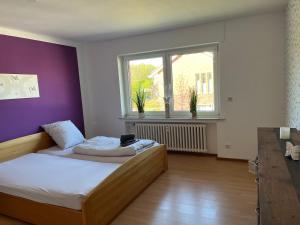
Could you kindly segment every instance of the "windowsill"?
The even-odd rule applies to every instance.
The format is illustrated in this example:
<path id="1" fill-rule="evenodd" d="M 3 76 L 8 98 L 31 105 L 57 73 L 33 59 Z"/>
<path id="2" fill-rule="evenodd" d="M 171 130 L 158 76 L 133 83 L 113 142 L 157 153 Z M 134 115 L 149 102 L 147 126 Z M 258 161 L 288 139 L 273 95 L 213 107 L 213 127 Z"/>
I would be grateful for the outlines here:
<path id="1" fill-rule="evenodd" d="M 125 116 L 118 118 L 127 122 L 170 122 L 178 122 L 199 123 L 213 123 L 220 122 L 225 120 L 225 118 L 220 116 L 198 116 L 198 117 L 194 119 L 190 117 L 183 117 L 185 116 L 179 117 L 169 117 L 171 118 L 160 117 L 156 116 L 158 117 L 148 116 L 150 117 L 145 116 L 145 118 L 139 118 L 135 116 Z"/>

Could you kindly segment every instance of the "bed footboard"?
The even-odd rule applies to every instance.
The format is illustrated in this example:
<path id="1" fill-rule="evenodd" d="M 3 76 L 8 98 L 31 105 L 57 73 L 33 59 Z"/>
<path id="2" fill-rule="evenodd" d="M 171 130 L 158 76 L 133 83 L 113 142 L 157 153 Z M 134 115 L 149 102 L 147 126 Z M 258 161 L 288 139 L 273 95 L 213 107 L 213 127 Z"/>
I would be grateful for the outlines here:
<path id="1" fill-rule="evenodd" d="M 83 225 L 82 212 L 75 210 L 53 205 L 46 204 L 33 201 L 27 199 L 6 194 L 0 192 L 0 213 L 4 215 L 36 225 Z"/>
<path id="2" fill-rule="evenodd" d="M 90 193 L 82 204 L 82 209 L 84 224 L 87 225 L 105 225 L 109 223 L 132 201 L 163 172 L 167 170 L 167 154 L 165 145 L 159 145 L 161 146 L 154 147 L 142 153 L 131 159 L 118 168 L 114 173 L 105 180 L 95 189 Z"/>

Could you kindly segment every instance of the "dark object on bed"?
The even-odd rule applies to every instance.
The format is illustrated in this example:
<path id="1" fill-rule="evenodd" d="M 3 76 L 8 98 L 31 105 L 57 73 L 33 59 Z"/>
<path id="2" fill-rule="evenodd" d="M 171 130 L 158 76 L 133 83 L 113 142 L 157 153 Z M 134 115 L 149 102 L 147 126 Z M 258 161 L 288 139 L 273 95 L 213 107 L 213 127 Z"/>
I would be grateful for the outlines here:
<path id="1" fill-rule="evenodd" d="M 138 141 L 136 140 L 135 139 L 135 135 L 133 134 L 130 134 L 126 135 L 121 135 L 120 140 L 120 144 L 122 147 L 126 147 L 127 146 L 135 143 L 136 142 Z"/>

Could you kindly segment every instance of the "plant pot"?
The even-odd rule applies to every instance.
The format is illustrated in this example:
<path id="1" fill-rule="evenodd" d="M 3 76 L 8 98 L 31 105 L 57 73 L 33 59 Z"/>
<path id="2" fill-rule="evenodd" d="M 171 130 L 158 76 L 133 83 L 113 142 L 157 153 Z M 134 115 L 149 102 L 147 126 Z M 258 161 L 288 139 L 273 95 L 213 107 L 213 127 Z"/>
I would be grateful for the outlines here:
<path id="1" fill-rule="evenodd" d="M 170 118 L 170 105 L 169 104 L 165 104 L 165 118 Z"/>
<path id="2" fill-rule="evenodd" d="M 139 119 L 143 119 L 145 117 L 144 113 L 138 113 L 138 117 Z"/>
<path id="3" fill-rule="evenodd" d="M 197 112 L 192 112 L 192 119 L 196 119 L 197 117 Z"/>

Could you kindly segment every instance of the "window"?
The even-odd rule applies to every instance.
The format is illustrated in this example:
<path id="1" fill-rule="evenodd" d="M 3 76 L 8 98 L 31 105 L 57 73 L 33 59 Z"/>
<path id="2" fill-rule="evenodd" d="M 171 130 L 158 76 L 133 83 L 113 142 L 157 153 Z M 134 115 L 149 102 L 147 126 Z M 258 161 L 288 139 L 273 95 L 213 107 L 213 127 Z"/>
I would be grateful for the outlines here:
<path id="1" fill-rule="evenodd" d="M 206 75 L 207 74 L 203 73 L 201 75 L 201 94 L 202 96 L 206 95 L 206 85 L 207 87 L 206 83 L 207 85 L 206 79 Z"/>
<path id="2" fill-rule="evenodd" d="M 138 59 L 128 60 L 128 71 L 127 76 L 128 74 L 129 87 L 128 85 L 130 96 L 129 95 L 130 103 L 130 111 L 137 112 L 137 108 L 133 101 L 135 97 L 137 91 L 141 88 L 143 88 L 146 94 L 145 111 L 147 112 L 151 111 L 155 112 L 160 111 L 164 111 L 164 103 L 163 99 L 164 95 L 164 80 L 163 61 L 163 57 L 154 57 L 150 58 Z"/>
<path id="3" fill-rule="evenodd" d="M 208 76 L 207 80 L 208 78 L 208 92 L 209 94 L 213 94 L 214 90 L 213 80 L 212 73 L 210 72 L 207 74 Z"/>
<path id="4" fill-rule="evenodd" d="M 137 115 L 137 108 L 134 103 L 134 99 L 137 91 L 141 88 L 145 90 L 146 96 L 145 111 L 146 115 L 163 115 L 165 110 L 164 101 L 164 97 L 170 97 L 171 116 L 176 116 L 189 115 L 189 97 L 191 88 L 197 91 L 198 97 L 197 111 L 199 115 L 217 115 L 218 113 L 218 92 L 217 65 L 217 44 L 204 47 L 196 47 L 180 49 L 176 49 L 163 51 L 122 56 L 119 57 L 119 61 L 121 70 L 121 90 L 123 109 L 125 116 Z"/>

